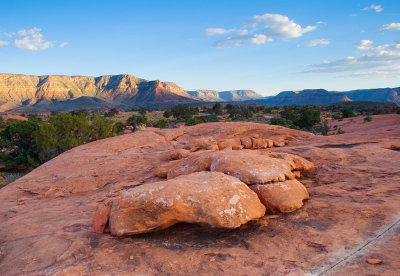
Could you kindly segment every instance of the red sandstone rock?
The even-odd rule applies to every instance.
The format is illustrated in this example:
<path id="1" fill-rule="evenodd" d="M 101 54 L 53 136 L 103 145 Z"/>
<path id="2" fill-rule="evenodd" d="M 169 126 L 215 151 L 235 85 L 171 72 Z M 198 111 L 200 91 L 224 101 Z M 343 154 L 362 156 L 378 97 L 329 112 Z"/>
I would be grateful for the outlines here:
<path id="1" fill-rule="evenodd" d="M 274 141 L 273 140 L 273 145 L 276 147 L 283 147 L 287 144 L 283 141 L 278 141 L 280 142 Z"/>
<path id="2" fill-rule="evenodd" d="M 295 176 L 295 178 L 301 178 L 301 171 L 295 170 L 296 171 L 292 171 L 292 172 Z"/>
<path id="3" fill-rule="evenodd" d="M 232 150 L 234 146 L 236 148 L 240 146 L 241 146 L 241 144 L 240 139 L 227 139 L 218 143 L 219 150 L 222 150 L 228 148 L 232 148 Z"/>
<path id="4" fill-rule="evenodd" d="M 171 152 L 168 158 L 170 160 L 177 160 L 187 157 L 189 155 L 190 151 L 183 149 L 177 149 L 179 150 L 175 150 Z"/>
<path id="5" fill-rule="evenodd" d="M 268 154 L 268 156 L 285 160 L 290 163 L 292 171 L 293 170 L 305 171 L 314 168 L 314 164 L 311 162 L 299 156 L 291 154 L 285 153 L 279 153 L 273 152 Z"/>
<path id="6" fill-rule="evenodd" d="M 218 151 L 219 149 L 218 145 L 214 138 L 212 137 L 207 137 L 205 138 L 199 138 L 194 140 L 189 146 L 191 151 L 206 150 Z"/>
<path id="7" fill-rule="evenodd" d="M 164 178 L 166 174 L 168 179 L 201 171 L 216 171 L 237 177 L 242 181 L 248 184 L 256 184 L 274 181 L 283 181 L 286 179 L 292 179 L 296 176 L 291 172 L 291 164 L 285 160 L 276 158 L 272 158 L 264 154 L 260 154 L 255 151 L 241 151 L 226 150 L 218 152 L 204 151 L 198 152 L 178 161 L 161 166 L 154 172 L 158 176 Z"/>
<path id="8" fill-rule="evenodd" d="M 248 184 L 253 184 L 264 183 L 274 181 L 283 181 L 286 179 L 292 179 L 294 176 L 290 169 L 290 164 L 284 160 L 269 157 L 265 155 L 254 154 L 244 151 L 227 151 L 225 152 L 220 152 L 214 157 L 210 167 L 210 171 L 216 171 L 237 177 L 242 181 Z"/>
<path id="9" fill-rule="evenodd" d="M 378 265 L 376 264 L 381 264 L 382 262 L 382 260 L 373 258 L 369 258 L 371 259 L 367 259 L 367 261 L 369 264 Z"/>
<path id="10" fill-rule="evenodd" d="M 170 179 L 181 175 L 185 175 L 190 174 L 196 172 L 205 171 L 209 171 L 211 163 L 217 153 L 210 151 L 201 151 L 199 152 L 193 153 L 189 156 L 185 158 L 180 160 L 173 164 L 166 164 L 165 167 L 168 167 L 167 174 L 167 178 Z"/>
<path id="11" fill-rule="evenodd" d="M 243 149 L 243 145 L 234 145 L 233 147 L 232 145 L 232 150 L 239 150 Z"/>
<path id="12" fill-rule="evenodd" d="M 123 192 L 119 198 L 113 200 L 109 222 L 110 230 L 113 235 L 122 236 L 149 232 L 164 229 L 179 222 L 204 224 L 214 228 L 236 228 L 249 221 L 262 217 L 265 212 L 265 208 L 254 193 L 243 183 L 236 178 L 215 172 L 199 172 L 179 177 L 163 182 L 150 183 Z M 98 215 L 100 221 L 104 222 L 103 216 Z M 97 227 L 100 231 L 102 223 Z M 105 211 L 100 211 L 102 215 Z"/>
<path id="13" fill-rule="evenodd" d="M 250 188 L 257 193 L 261 201 L 266 207 L 268 212 L 272 213 L 283 212 L 283 213 L 292 212 L 300 208 L 303 204 L 303 200 L 308 199 L 309 195 L 306 188 L 297 180 L 286 180 L 288 181 L 267 184 L 263 185 L 251 185 Z"/>
<path id="14" fill-rule="evenodd" d="M 252 139 L 248 137 L 244 137 L 240 139 L 241 143 L 242 144 L 244 149 L 248 149 L 252 148 Z"/>
<path id="15" fill-rule="evenodd" d="M 252 148 L 255 149 L 263 149 L 268 148 L 268 141 L 265 139 L 257 138 L 253 138 L 251 139 L 252 141 Z"/>
<path id="16" fill-rule="evenodd" d="M 96 233 L 103 233 L 109 218 L 111 211 L 111 201 L 107 201 L 98 205 L 98 208 L 94 214 L 93 219 L 93 226 Z"/>

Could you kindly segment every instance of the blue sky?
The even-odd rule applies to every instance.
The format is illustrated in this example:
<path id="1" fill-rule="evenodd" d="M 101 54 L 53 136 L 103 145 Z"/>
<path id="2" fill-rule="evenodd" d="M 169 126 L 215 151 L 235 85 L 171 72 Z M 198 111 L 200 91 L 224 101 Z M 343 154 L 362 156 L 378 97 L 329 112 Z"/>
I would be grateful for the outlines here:
<path id="1" fill-rule="evenodd" d="M 111 1 L 30 1 L 0 1 L 0 72 L 39 75 L 56 74 L 97 76 L 107 74 L 130 74 L 150 80 L 172 81 L 187 90 L 204 89 L 222 90 L 243 89 L 252 89 L 263 95 L 273 95 L 285 90 L 299 90 L 309 88 L 322 88 L 339 91 L 361 88 L 400 87 L 400 6 L 398 0 L 384 1 L 289 1 L 279 0 L 263 1 L 259 0 L 234 1 L 183 0 Z"/>

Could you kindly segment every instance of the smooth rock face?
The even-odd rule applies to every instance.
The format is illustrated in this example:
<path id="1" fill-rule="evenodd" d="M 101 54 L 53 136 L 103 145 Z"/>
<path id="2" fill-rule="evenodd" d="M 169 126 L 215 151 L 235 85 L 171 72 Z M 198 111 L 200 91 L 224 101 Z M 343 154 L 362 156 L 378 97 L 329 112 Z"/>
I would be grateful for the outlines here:
<path id="1" fill-rule="evenodd" d="M 270 182 L 283 181 L 286 179 L 293 179 L 294 175 L 291 171 L 291 167 L 289 163 L 284 160 L 269 157 L 266 155 L 252 154 L 245 151 L 227 151 L 225 152 L 219 152 L 215 157 L 211 164 L 210 169 L 212 171 L 222 172 L 236 177 L 247 184 L 258 184 Z"/>
<path id="2" fill-rule="evenodd" d="M 293 154 L 285 153 L 277 153 L 273 152 L 275 153 L 268 153 L 268 156 L 285 160 L 286 161 L 291 165 L 291 169 L 293 170 L 300 171 L 310 170 L 314 168 L 315 167 L 313 163 L 299 156 Z"/>
<path id="3" fill-rule="evenodd" d="M 148 130 L 106 139 L 83 145 L 66 152 L 37 168 L 27 175 L 0 189 L 0 275 L 178 275 L 318 275 L 363 275 L 397 275 L 400 268 L 400 226 L 399 222 L 400 198 L 400 114 L 372 115 L 372 122 L 365 122 L 363 116 L 330 123 L 330 128 L 337 124 L 346 134 L 322 136 L 277 126 L 245 122 L 218 122 L 174 129 Z M 207 231 L 195 224 L 178 224 L 159 232 L 120 238 L 105 234 L 95 234 L 93 227 L 93 216 L 100 201 L 120 196 L 123 191 L 148 183 L 161 181 L 153 172 L 159 166 L 174 164 L 181 161 L 167 161 L 171 151 L 186 147 L 193 139 L 211 136 L 220 144 L 223 140 L 257 136 L 264 138 L 285 142 L 285 147 L 273 147 L 272 151 L 299 155 L 314 163 L 316 168 L 302 176 L 301 182 L 310 193 L 310 198 L 297 212 L 262 217 L 237 229 L 226 231 Z M 46 192 L 52 188 L 61 190 L 63 197 L 45 197 Z M 370 265 L 365 261 L 370 258 L 383 260 L 382 265 Z M 266 150 L 254 150 L 265 154 Z M 323 273 L 336 265 L 329 273 Z M 200 154 L 204 151 L 189 154 Z"/>
<path id="4" fill-rule="evenodd" d="M 166 175 L 168 179 L 174 178 L 181 175 L 187 175 L 195 172 L 206 171 L 210 170 L 211 163 L 217 153 L 212 152 L 208 151 L 200 151 L 202 152 L 197 152 L 185 158 L 171 164 L 166 164 L 165 167 L 162 167 L 163 170 L 166 169 L 167 173 Z"/>
<path id="5" fill-rule="evenodd" d="M 189 147 L 191 151 L 206 150 L 218 151 L 219 149 L 217 142 L 215 141 L 213 137 L 207 137 L 203 138 L 200 138 L 196 139 L 191 143 Z"/>
<path id="6" fill-rule="evenodd" d="M 250 187 L 253 191 L 257 193 L 261 201 L 266 207 L 269 213 L 275 213 L 279 212 L 286 213 L 295 211 L 303 206 L 303 200 L 308 199 L 309 195 L 306 188 L 297 180 L 288 180 L 283 182 L 279 182 L 262 185 L 251 185 Z"/>
<path id="7" fill-rule="evenodd" d="M 187 157 L 189 155 L 190 151 L 183 149 L 177 149 L 179 150 L 175 150 L 171 152 L 168 158 L 170 160 L 177 160 Z"/>
<path id="8" fill-rule="evenodd" d="M 179 222 L 183 222 L 203 224 L 217 228 L 236 228 L 249 221 L 262 217 L 265 212 L 265 208 L 259 200 L 256 194 L 243 183 L 236 178 L 215 172 L 200 172 L 179 177 L 166 181 L 146 184 L 123 192 L 119 198 L 113 200 L 109 222 L 110 231 L 113 235 L 122 236 L 149 232 L 164 229 Z M 104 213 L 101 207 L 96 213 Z"/>

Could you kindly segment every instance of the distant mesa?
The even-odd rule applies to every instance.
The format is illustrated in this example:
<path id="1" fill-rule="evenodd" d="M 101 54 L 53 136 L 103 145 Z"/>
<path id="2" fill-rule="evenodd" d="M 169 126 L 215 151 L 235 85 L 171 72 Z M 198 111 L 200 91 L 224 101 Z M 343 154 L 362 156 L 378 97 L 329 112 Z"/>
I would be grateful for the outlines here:
<path id="1" fill-rule="evenodd" d="M 284 91 L 273 97 L 259 99 L 252 101 L 261 104 L 265 104 L 271 106 L 296 105 L 313 104 L 327 104 L 340 102 L 361 101 L 392 103 L 400 104 L 400 87 L 396 88 L 388 88 L 368 89 L 347 91 L 343 92 L 329 91 L 322 89 L 308 89 L 300 91 Z"/>

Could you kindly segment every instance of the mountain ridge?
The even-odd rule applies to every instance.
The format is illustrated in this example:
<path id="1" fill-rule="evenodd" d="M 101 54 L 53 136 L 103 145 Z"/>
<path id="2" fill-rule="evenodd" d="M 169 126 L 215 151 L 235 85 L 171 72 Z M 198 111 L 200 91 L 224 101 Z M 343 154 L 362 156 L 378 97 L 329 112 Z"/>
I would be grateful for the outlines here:
<path id="1" fill-rule="evenodd" d="M 400 104 L 400 87 L 394 88 L 384 88 L 362 89 L 338 92 L 321 89 L 306 89 L 298 91 L 283 91 L 274 96 L 263 97 L 252 90 L 234 90 L 226 91 L 206 90 L 186 91 L 179 86 L 172 82 L 163 82 L 159 80 L 150 81 L 127 74 L 113 75 L 105 75 L 96 77 L 88 76 L 47 75 L 39 76 L 18 74 L 0 74 L 0 112 L 8 111 L 29 112 L 54 110 L 61 111 L 68 111 L 83 107 L 96 110 L 116 107 L 121 109 L 138 108 L 168 108 L 176 104 L 192 104 L 208 102 L 241 102 L 265 104 L 271 106 L 313 104 L 323 104 L 354 101 L 368 101 Z"/>
<path id="2" fill-rule="evenodd" d="M 132 107 L 138 104 L 148 104 L 167 103 L 196 102 L 200 100 L 188 94 L 180 87 L 172 82 L 150 81 L 126 74 L 116 75 L 106 75 L 97 77 L 83 76 L 47 75 L 39 76 L 16 74 L 0 74 L 0 111 L 5 111 L 23 107 L 30 107 L 43 100 L 54 101 L 64 101 L 77 99 L 84 96 L 100 99 L 105 102 L 109 103 L 109 106 L 116 106 L 120 105 Z"/>
<path id="3" fill-rule="evenodd" d="M 395 103 L 400 106 L 400 87 L 395 88 L 385 88 L 363 89 L 354 90 L 337 92 L 338 91 L 328 91 L 324 89 L 306 89 L 299 91 L 283 91 L 274 96 L 261 99 L 251 100 L 246 102 L 254 102 L 271 106 L 295 105 L 316 104 L 325 104 L 341 102 L 358 101 L 367 101 L 389 103 Z"/>

